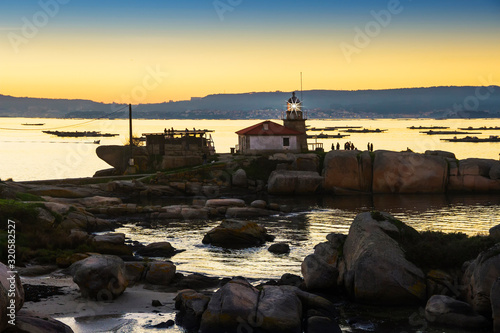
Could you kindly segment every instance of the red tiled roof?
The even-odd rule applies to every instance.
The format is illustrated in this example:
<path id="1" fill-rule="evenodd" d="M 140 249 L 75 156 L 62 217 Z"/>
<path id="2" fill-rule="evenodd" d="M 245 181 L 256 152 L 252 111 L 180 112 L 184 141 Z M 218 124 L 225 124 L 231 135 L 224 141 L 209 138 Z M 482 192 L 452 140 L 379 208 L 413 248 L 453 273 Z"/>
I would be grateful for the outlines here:
<path id="1" fill-rule="evenodd" d="M 298 135 L 305 134 L 300 132 L 286 127 L 278 124 L 268 120 L 257 124 L 238 131 L 237 130 L 236 134 L 241 135 Z M 268 124 L 268 129 L 264 131 L 264 124 Z"/>

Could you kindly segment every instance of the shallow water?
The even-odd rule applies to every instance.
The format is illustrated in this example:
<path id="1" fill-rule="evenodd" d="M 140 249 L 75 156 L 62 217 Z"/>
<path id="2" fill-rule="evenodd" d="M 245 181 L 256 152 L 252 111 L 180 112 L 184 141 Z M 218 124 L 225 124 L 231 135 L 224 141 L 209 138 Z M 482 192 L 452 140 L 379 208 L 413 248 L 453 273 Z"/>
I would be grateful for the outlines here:
<path id="1" fill-rule="evenodd" d="M 279 279 L 285 272 L 300 275 L 300 266 L 305 256 L 312 253 L 315 245 L 326 240 L 326 235 L 333 232 L 347 234 L 351 223 L 357 214 L 364 211 L 378 210 L 388 212 L 419 231 L 430 230 L 448 232 L 462 232 L 469 235 L 486 234 L 491 227 L 500 223 L 500 197 L 484 195 L 449 196 L 439 195 L 411 195 L 403 196 L 381 195 L 377 196 L 343 197 L 309 197 L 271 198 L 272 201 L 293 208 L 294 212 L 254 220 L 267 228 L 269 234 L 276 236 L 275 242 L 288 242 L 291 249 L 290 253 L 285 255 L 275 255 L 266 250 L 271 243 L 263 246 L 240 250 L 229 250 L 202 244 L 203 236 L 211 229 L 217 226 L 221 221 L 159 221 L 151 227 L 138 226 L 134 223 L 128 223 L 115 231 L 124 233 L 132 240 L 147 244 L 160 241 L 169 241 L 175 248 L 187 250 L 171 258 L 179 271 L 185 273 L 195 272 L 224 277 L 242 276 L 254 279 Z"/>

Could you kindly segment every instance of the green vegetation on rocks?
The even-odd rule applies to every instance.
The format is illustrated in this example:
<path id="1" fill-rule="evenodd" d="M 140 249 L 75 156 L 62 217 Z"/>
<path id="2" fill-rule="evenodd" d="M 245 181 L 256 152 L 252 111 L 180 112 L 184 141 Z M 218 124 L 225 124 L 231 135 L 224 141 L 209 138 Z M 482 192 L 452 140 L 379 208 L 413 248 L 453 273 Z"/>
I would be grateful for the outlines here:
<path id="1" fill-rule="evenodd" d="M 460 269 L 464 262 L 476 258 L 478 254 L 490 248 L 496 243 L 494 239 L 489 236 L 469 236 L 463 233 L 446 233 L 439 231 L 430 231 L 418 232 L 414 229 L 401 221 L 386 215 L 375 211 L 371 213 L 372 218 L 378 221 L 388 221 L 397 227 L 399 231 L 397 235 L 389 233 L 387 234 L 398 242 L 404 251 L 406 259 L 410 261 L 425 271 L 436 269 Z"/>

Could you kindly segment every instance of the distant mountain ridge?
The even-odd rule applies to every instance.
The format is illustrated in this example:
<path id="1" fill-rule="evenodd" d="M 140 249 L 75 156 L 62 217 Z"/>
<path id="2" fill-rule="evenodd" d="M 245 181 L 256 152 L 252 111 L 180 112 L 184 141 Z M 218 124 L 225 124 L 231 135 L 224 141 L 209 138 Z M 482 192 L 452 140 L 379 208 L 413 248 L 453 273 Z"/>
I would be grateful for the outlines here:
<path id="1" fill-rule="evenodd" d="M 469 118 L 474 117 L 500 117 L 500 86 L 481 87 L 469 86 L 459 87 L 451 86 L 449 87 L 412 88 L 349 91 L 335 90 L 308 90 L 298 94 L 303 96 L 303 105 L 310 118 L 343 118 L 364 117 L 368 118 L 389 117 L 430 117 L 434 118 L 451 117 Z M 276 91 L 233 94 L 215 94 L 184 101 L 133 105 L 134 118 L 159 119 L 266 119 L 279 117 L 291 93 Z M 128 117 L 128 111 L 115 112 L 126 105 L 100 103 L 88 100 L 50 99 L 6 96 L 0 94 L 0 116 L 19 117 L 87 118 L 97 118 L 105 116 L 116 118 Z"/>

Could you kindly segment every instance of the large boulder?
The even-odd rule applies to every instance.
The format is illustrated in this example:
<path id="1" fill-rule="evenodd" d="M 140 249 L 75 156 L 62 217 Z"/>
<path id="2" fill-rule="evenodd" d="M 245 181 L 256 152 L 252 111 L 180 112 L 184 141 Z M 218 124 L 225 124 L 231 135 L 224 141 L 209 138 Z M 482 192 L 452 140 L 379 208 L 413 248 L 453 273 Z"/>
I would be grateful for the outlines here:
<path id="1" fill-rule="evenodd" d="M 258 225 L 257 223 L 248 221 L 230 220 L 223 220 L 221 224 L 207 233 L 202 240 L 203 244 L 210 244 L 227 248 L 237 249 L 263 245 L 268 240 L 272 240 L 265 228 Z"/>
<path id="2" fill-rule="evenodd" d="M 372 188 L 372 180 L 373 176 L 371 155 L 367 152 L 363 152 L 346 150 L 337 150 L 329 152 L 325 157 L 323 173 L 324 177 L 324 190 L 342 194 L 348 193 L 371 192 Z"/>
<path id="3" fill-rule="evenodd" d="M 108 255 L 94 255 L 85 259 L 75 262 L 70 268 L 70 272 L 73 277 L 73 281 L 77 284 L 83 297 L 99 300 L 107 300 L 114 299 L 123 293 L 128 284 L 126 277 L 125 265 L 122 259 L 116 256 Z"/>
<path id="4" fill-rule="evenodd" d="M 268 182 L 268 192 L 272 194 L 313 194 L 319 189 L 324 179 L 317 172 L 307 171 L 296 171 L 280 170 L 278 171 L 273 171 L 269 177 Z"/>
<path id="5" fill-rule="evenodd" d="M 425 277 L 422 270 L 406 259 L 403 251 L 395 239 L 400 239 L 403 234 L 407 235 L 418 234 L 415 230 L 398 221 L 387 213 L 367 212 L 358 215 L 352 223 L 343 247 L 344 267 L 341 272 L 345 289 L 356 301 L 377 304 L 397 305 L 421 303 L 426 297 L 426 288 Z"/>
<path id="6" fill-rule="evenodd" d="M 376 151 L 373 166 L 373 193 L 445 193 L 448 181 L 448 164 L 446 159 L 440 156 L 419 154 L 411 152 Z"/>
<path id="7" fill-rule="evenodd" d="M 462 282 L 465 288 L 466 296 L 467 301 L 470 303 L 475 311 L 486 316 L 490 316 L 492 311 L 491 308 L 491 304 L 490 293 L 493 285 L 500 276 L 500 243 L 497 243 L 495 246 L 479 254 L 477 258 L 469 264 L 464 274 Z"/>
<path id="8" fill-rule="evenodd" d="M 500 191 L 500 180 L 497 176 L 497 171 L 500 166 L 500 161 L 496 161 L 491 159 L 486 159 L 471 158 L 467 159 L 461 160 L 450 168 L 450 176 L 448 188 L 449 191 L 484 192 Z"/>
<path id="9" fill-rule="evenodd" d="M 464 329 L 475 329 L 480 330 L 488 326 L 489 324 L 488 320 L 484 317 L 475 313 L 472 308 L 468 303 L 460 301 L 448 296 L 442 295 L 433 295 L 428 301 L 425 308 L 425 316 L 428 321 L 435 324 L 439 324 L 447 326 L 452 326 Z"/>
<path id="10" fill-rule="evenodd" d="M 214 333 L 224 332 L 229 333 L 255 330 L 260 332 L 287 333 L 302 333 L 302 304 L 299 298 L 292 290 L 275 286 L 266 286 L 260 291 L 243 279 L 234 279 L 226 284 L 213 295 L 202 317 L 200 332 L 205 333 Z"/>

